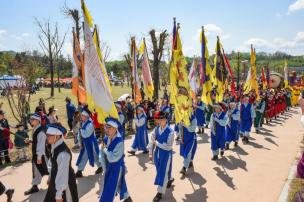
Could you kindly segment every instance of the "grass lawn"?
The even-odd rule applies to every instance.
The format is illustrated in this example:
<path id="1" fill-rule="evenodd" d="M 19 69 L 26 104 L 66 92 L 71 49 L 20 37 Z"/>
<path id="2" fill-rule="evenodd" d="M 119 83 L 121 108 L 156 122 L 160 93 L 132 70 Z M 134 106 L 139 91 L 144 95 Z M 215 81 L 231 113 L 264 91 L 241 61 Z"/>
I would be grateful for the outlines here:
<path id="1" fill-rule="evenodd" d="M 71 94 L 71 89 L 61 89 L 61 93 L 58 93 L 58 89 L 55 89 L 55 96 L 50 98 L 50 88 L 43 88 L 35 94 L 31 95 L 31 99 L 30 104 L 31 112 L 33 112 L 38 104 L 39 99 L 42 98 L 45 100 L 46 104 L 46 109 L 48 112 L 48 108 L 54 105 L 57 110 L 58 108 L 57 114 L 59 118 L 63 125 L 67 127 L 66 112 L 65 103 L 65 99 L 67 96 L 71 98 L 73 103 L 77 105 L 76 97 Z M 2 108 L 6 113 L 5 115 L 11 125 L 13 126 L 17 124 L 17 122 L 14 118 L 10 110 L 6 97 L 2 97 L 1 96 L 0 101 L 4 103 Z M 123 87 L 117 86 L 112 86 L 112 93 L 114 100 L 118 99 L 121 95 L 127 93 L 131 94 L 131 88 L 130 88 L 126 86 L 122 88 Z"/>

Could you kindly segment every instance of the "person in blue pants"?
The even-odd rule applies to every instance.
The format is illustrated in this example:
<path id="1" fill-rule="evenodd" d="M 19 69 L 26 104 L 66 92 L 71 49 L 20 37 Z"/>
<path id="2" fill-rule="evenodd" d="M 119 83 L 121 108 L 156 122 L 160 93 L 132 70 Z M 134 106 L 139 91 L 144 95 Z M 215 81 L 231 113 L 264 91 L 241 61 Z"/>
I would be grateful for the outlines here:
<path id="1" fill-rule="evenodd" d="M 225 128 L 229 121 L 228 118 L 227 114 L 223 111 L 223 106 L 219 103 L 213 105 L 214 111 L 216 111 L 212 114 L 210 122 L 211 138 L 211 148 L 213 155 L 212 160 L 218 160 L 219 150 L 222 157 L 224 155 L 225 145 Z"/>

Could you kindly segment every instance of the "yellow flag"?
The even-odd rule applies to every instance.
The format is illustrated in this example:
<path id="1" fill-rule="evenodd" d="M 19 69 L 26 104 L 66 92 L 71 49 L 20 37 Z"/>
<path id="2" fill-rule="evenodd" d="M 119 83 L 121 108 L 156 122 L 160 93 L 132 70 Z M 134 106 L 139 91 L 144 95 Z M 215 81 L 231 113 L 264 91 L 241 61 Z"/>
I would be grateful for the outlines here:
<path id="1" fill-rule="evenodd" d="M 247 76 L 247 78 L 246 82 L 244 86 L 244 93 L 246 94 L 250 92 L 252 90 L 254 90 L 256 94 L 258 100 L 260 99 L 259 94 L 259 88 L 257 78 L 256 60 L 256 55 L 255 51 L 251 45 L 251 53 L 250 62 L 251 66 Z"/>
<path id="2" fill-rule="evenodd" d="M 225 87 L 224 85 L 226 78 L 226 69 L 224 60 L 222 52 L 222 46 L 220 42 L 219 37 L 217 37 L 217 42 L 215 52 L 216 50 L 216 54 L 214 60 L 214 65 L 213 74 L 214 78 L 213 85 L 215 86 L 216 96 L 216 102 L 222 102 L 225 89 L 223 88 Z"/>
<path id="3" fill-rule="evenodd" d="M 93 21 L 92 17 L 89 12 L 87 6 L 86 8 L 86 3 L 85 5 L 84 0 L 81 0 L 81 3 L 84 16 L 90 28 L 94 27 L 93 26 Z"/>
<path id="4" fill-rule="evenodd" d="M 289 86 L 288 81 L 288 67 L 287 60 L 285 60 L 284 73 L 284 87 L 287 88 Z"/>
<path id="5" fill-rule="evenodd" d="M 176 123 L 183 121 L 186 126 L 190 126 L 190 117 L 192 113 L 192 99 L 190 93 L 190 88 L 186 66 L 186 61 L 183 54 L 182 50 L 182 46 L 179 34 L 179 28 L 176 28 L 176 25 L 174 24 L 172 55 L 170 66 L 170 85 L 171 87 L 170 102 L 175 105 L 174 111 Z"/>
<path id="6" fill-rule="evenodd" d="M 93 39 L 97 52 L 99 59 L 101 63 L 101 68 L 105 77 L 106 82 L 110 90 L 111 92 L 112 90 L 108 76 L 105 64 L 105 61 L 103 59 L 102 50 L 101 52 L 100 46 L 99 35 L 96 27 L 95 25 L 93 35 Z"/>
<path id="7" fill-rule="evenodd" d="M 84 24 L 85 46 L 85 60 L 84 58 L 85 63 L 84 67 L 85 73 L 85 79 L 87 98 L 87 102 L 88 106 L 91 111 L 95 110 L 98 115 L 98 122 L 103 123 L 105 118 L 110 116 L 118 119 L 118 114 L 115 106 L 113 100 L 108 83 L 106 81 L 106 75 L 103 70 L 102 65 L 103 65 L 99 57 L 98 50 L 94 41 L 89 21 L 92 23 L 92 19 L 87 9 L 83 1 L 82 2 L 82 6 L 85 18 L 84 19 Z"/>
<path id="8" fill-rule="evenodd" d="M 207 45 L 207 40 L 203 28 L 200 37 L 201 46 L 202 52 L 202 60 L 201 65 L 202 70 L 201 74 L 201 82 L 199 82 L 203 84 L 203 89 L 201 99 L 205 104 L 212 104 L 211 94 L 212 88 L 211 68 L 209 62 L 209 55 Z"/>

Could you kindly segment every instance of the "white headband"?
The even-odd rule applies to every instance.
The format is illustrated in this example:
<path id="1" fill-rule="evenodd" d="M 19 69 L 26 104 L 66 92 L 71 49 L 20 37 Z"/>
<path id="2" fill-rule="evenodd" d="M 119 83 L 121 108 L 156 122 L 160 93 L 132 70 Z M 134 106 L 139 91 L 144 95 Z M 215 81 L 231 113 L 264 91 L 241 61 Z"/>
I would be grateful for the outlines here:
<path id="1" fill-rule="evenodd" d="M 55 135 L 60 136 L 58 135 L 63 135 L 62 131 L 61 131 L 58 129 L 53 127 L 49 127 L 46 132 L 47 135 Z"/>

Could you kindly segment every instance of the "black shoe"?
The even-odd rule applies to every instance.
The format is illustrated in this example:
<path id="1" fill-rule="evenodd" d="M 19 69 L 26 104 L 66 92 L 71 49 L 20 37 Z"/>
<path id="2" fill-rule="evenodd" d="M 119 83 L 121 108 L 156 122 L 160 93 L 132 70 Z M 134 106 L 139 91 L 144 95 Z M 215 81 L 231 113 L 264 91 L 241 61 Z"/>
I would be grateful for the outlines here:
<path id="1" fill-rule="evenodd" d="M 238 142 L 235 142 L 234 145 L 234 147 L 238 147 Z"/>
<path id="2" fill-rule="evenodd" d="M 246 142 L 248 145 L 249 141 L 249 137 L 246 137 Z"/>
<path id="3" fill-rule="evenodd" d="M 208 129 L 210 127 L 207 125 L 204 127 Z"/>
<path id="4" fill-rule="evenodd" d="M 180 172 L 183 176 L 184 175 L 186 174 L 186 170 L 188 170 L 184 167 L 183 167 Z"/>
<path id="5" fill-rule="evenodd" d="M 14 190 L 15 189 L 8 189 L 6 192 L 7 198 L 7 202 L 11 202 L 12 196 L 13 198 Z"/>
<path id="6" fill-rule="evenodd" d="M 174 181 L 174 178 L 172 178 L 172 179 L 168 181 L 167 186 L 167 188 L 170 188 L 172 185 Z"/>
<path id="7" fill-rule="evenodd" d="M 192 160 L 189 164 L 189 168 L 193 168 L 194 166 Z"/>
<path id="8" fill-rule="evenodd" d="M 201 129 L 199 129 L 198 132 L 198 134 L 201 134 Z"/>
<path id="9" fill-rule="evenodd" d="M 240 133 L 240 137 L 243 138 L 244 137 L 243 133 Z"/>
<path id="10" fill-rule="evenodd" d="M 148 149 L 147 151 L 144 151 L 141 153 L 145 154 L 149 153 Z"/>
<path id="11" fill-rule="evenodd" d="M 244 144 L 248 143 L 246 141 L 246 137 L 243 137 L 242 140 L 243 144 Z"/>
<path id="12" fill-rule="evenodd" d="M 202 134 L 204 134 L 204 128 L 202 128 Z"/>
<path id="13" fill-rule="evenodd" d="M 220 153 L 221 157 L 224 156 L 224 151 L 221 151 Z"/>
<path id="14" fill-rule="evenodd" d="M 75 175 L 76 178 L 80 178 L 83 177 L 82 171 L 77 171 Z"/>
<path id="15" fill-rule="evenodd" d="M 180 137 L 176 137 L 175 141 L 179 141 Z"/>
<path id="16" fill-rule="evenodd" d="M 95 174 L 99 174 L 103 172 L 103 168 L 101 167 L 99 167 L 95 172 Z"/>
<path id="17" fill-rule="evenodd" d="M 135 155 L 135 151 L 129 151 L 127 152 L 133 156 Z"/>
<path id="18" fill-rule="evenodd" d="M 153 202 L 159 202 L 162 198 L 162 194 L 161 193 L 157 193 L 155 197 L 153 198 Z"/>
<path id="19" fill-rule="evenodd" d="M 132 198 L 130 197 L 129 197 L 122 202 L 133 202 Z"/>
<path id="20" fill-rule="evenodd" d="M 39 192 L 39 190 L 38 186 L 35 185 L 30 188 L 32 189 L 28 189 L 30 190 L 24 192 L 24 195 L 29 195 L 34 193 Z"/>
<path id="21" fill-rule="evenodd" d="M 258 130 L 256 130 L 256 134 L 259 134 L 261 132 Z"/>
<path id="22" fill-rule="evenodd" d="M 229 150 L 229 143 L 226 143 L 225 148 L 225 150 Z"/>
<path id="23" fill-rule="evenodd" d="M 214 155 L 212 159 L 210 159 L 214 161 L 218 160 L 218 155 Z"/>

